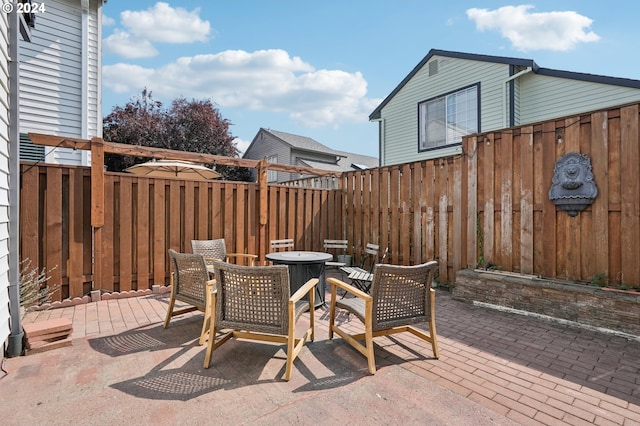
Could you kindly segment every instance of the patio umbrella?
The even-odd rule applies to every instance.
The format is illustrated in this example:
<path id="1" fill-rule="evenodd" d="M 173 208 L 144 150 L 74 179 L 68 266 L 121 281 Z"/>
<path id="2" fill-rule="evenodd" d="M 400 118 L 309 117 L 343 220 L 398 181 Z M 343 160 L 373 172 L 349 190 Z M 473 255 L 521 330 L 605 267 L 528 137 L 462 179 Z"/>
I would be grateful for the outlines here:
<path id="1" fill-rule="evenodd" d="M 201 164 L 179 160 L 154 160 L 143 163 L 134 165 L 125 169 L 126 172 L 132 173 L 143 176 L 152 177 L 163 177 L 187 179 L 200 180 L 204 180 L 213 179 L 221 177 L 219 173 Z"/>

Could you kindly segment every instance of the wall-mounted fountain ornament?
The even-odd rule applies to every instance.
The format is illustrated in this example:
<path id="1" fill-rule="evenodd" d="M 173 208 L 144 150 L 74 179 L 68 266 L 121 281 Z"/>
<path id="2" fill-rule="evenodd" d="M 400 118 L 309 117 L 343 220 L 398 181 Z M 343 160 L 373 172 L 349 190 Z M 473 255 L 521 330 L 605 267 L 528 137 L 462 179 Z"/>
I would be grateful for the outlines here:
<path id="1" fill-rule="evenodd" d="M 597 195 L 598 191 L 595 183 L 589 156 L 576 152 L 571 152 L 558 159 L 555 164 L 554 173 L 551 187 L 549 193 L 549 199 L 560 209 L 566 211 L 570 216 L 574 217 L 588 206 L 592 204 Z"/>

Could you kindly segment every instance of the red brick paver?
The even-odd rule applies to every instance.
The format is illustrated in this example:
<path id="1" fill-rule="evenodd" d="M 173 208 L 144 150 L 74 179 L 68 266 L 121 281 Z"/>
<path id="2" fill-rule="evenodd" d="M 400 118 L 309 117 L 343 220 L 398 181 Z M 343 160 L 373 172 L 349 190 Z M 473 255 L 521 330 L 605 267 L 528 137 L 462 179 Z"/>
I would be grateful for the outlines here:
<path id="1" fill-rule="evenodd" d="M 437 290 L 436 313 L 440 353 L 439 360 L 433 360 L 430 346 L 408 333 L 376 339 L 376 358 L 379 374 L 384 374 L 385 366 L 398 365 L 424 382 L 439 385 L 519 424 L 557 425 L 561 424 L 640 425 L 640 338 L 632 338 L 575 327 L 562 323 L 474 306 L 453 300 L 449 293 Z M 116 334 L 150 324 L 159 324 L 163 321 L 167 302 L 167 295 L 151 295 L 98 302 L 29 314 L 27 321 L 60 317 L 70 318 L 73 322 L 73 337 L 78 338 Z M 354 372 L 366 370 L 366 359 L 335 336 L 333 342 L 327 342 L 328 308 L 322 307 L 316 310 L 316 342 L 326 341 L 336 361 L 351 367 Z M 361 330 L 361 324 L 355 319 L 343 315 L 338 318 L 350 330 Z M 319 371 L 332 371 L 333 367 L 314 359 L 304 365 Z M 266 371 L 264 375 L 276 374 L 281 365 L 275 362 L 274 371 Z"/>

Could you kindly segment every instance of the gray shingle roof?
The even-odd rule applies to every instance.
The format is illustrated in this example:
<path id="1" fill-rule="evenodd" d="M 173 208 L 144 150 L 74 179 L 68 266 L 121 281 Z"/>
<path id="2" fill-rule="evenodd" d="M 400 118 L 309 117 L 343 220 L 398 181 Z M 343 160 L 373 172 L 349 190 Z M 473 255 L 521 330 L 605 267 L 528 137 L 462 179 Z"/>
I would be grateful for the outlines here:
<path id="1" fill-rule="evenodd" d="M 371 168 L 378 167 L 379 162 L 377 157 L 370 156 L 348 152 L 335 150 L 320 143 L 311 138 L 299 135 L 263 128 L 262 130 L 270 133 L 289 145 L 294 148 L 301 150 L 320 152 L 336 156 L 338 160 L 337 164 L 302 158 L 298 159 L 310 167 L 332 171 L 351 171 L 366 168 Z"/>
<path id="2" fill-rule="evenodd" d="M 263 130 L 272 134 L 280 139 L 284 142 L 298 149 L 328 153 L 339 155 L 338 151 L 336 151 L 318 142 L 311 138 L 303 136 L 267 129 L 263 129 Z"/>

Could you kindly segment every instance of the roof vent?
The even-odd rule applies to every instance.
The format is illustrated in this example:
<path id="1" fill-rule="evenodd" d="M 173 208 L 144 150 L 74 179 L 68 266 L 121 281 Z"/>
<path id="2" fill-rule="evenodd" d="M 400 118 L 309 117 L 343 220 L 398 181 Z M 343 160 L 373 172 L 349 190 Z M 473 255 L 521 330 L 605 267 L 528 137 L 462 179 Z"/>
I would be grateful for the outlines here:
<path id="1" fill-rule="evenodd" d="M 436 59 L 429 62 L 429 76 L 432 76 L 438 74 L 438 60 Z"/>

